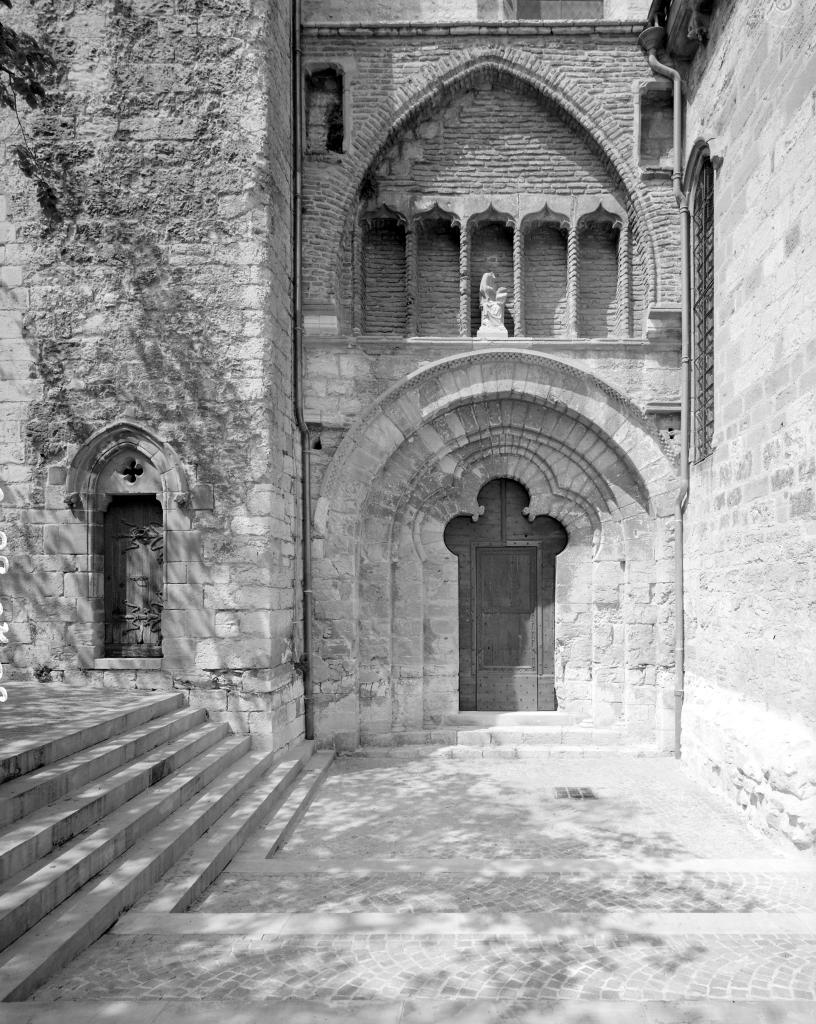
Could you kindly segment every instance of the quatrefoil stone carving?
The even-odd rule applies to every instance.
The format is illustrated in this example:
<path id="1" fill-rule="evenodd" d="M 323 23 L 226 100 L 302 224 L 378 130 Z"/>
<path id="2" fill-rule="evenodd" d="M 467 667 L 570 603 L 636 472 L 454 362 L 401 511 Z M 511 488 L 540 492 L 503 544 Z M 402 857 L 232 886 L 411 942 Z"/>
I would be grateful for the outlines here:
<path id="1" fill-rule="evenodd" d="M 133 458 L 120 472 L 123 477 L 131 484 L 135 483 L 136 479 L 142 475 L 144 471 L 144 467 Z"/>

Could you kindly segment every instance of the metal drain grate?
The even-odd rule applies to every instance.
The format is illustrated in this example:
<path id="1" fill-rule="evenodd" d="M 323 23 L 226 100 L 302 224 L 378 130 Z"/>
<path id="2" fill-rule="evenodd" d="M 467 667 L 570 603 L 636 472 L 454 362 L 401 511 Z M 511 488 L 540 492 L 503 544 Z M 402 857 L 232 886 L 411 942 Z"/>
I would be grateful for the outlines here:
<path id="1" fill-rule="evenodd" d="M 556 799 L 597 799 L 596 795 L 592 789 L 588 787 L 555 787 L 554 794 Z"/>

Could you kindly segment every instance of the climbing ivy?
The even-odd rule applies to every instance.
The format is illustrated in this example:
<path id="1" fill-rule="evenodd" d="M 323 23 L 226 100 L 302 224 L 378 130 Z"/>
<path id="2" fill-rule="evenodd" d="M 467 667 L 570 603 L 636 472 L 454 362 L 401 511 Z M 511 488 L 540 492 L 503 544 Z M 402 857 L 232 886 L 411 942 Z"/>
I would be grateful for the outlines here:
<path id="1" fill-rule="evenodd" d="M 45 85 L 56 72 L 56 62 L 50 53 L 30 34 L 15 31 L 0 19 L 0 106 L 11 110 L 16 120 L 21 142 L 11 147 L 21 172 L 34 183 L 39 204 L 49 221 L 54 222 L 62 219 L 59 197 L 61 173 L 43 160 L 31 143 L 21 120 L 18 105 L 21 100 L 31 109 L 46 107 L 49 98 Z M 0 8 L 12 9 L 11 0 L 0 0 Z"/>

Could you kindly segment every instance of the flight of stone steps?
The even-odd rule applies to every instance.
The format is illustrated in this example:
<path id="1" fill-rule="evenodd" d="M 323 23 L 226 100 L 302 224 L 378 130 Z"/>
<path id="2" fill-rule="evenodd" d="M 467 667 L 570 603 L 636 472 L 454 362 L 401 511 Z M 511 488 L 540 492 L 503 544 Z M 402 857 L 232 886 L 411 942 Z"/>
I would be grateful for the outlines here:
<path id="1" fill-rule="evenodd" d="M 61 723 L 54 709 L 38 718 L 35 712 L 18 732 L 0 734 L 0 1001 L 25 999 L 44 981 L 107 930 L 124 910 L 133 905 L 175 865 L 176 901 L 181 909 L 215 878 L 254 828 L 283 811 L 282 831 L 305 810 L 314 787 L 303 787 L 303 771 L 313 754 L 313 743 L 303 743 L 282 755 L 251 748 L 250 737 L 234 735 L 227 724 L 209 721 L 204 710 L 186 708 L 182 693 L 109 698 L 107 707 L 95 693 L 87 702 L 89 710 L 83 712 L 81 694 L 71 693 L 73 711 Z M 304 777 L 318 783 L 311 765 Z M 322 767 L 327 755 L 317 755 Z"/>
<path id="2" fill-rule="evenodd" d="M 621 726 L 601 727 L 579 721 L 578 717 L 566 712 L 483 712 L 471 711 L 449 715 L 438 725 L 430 728 L 364 736 L 359 754 L 374 756 L 416 756 L 421 747 L 436 746 L 438 755 L 455 759 L 487 758 L 492 759 L 536 759 L 563 754 L 617 753 L 644 756 L 661 754 L 655 745 L 631 740 Z"/>

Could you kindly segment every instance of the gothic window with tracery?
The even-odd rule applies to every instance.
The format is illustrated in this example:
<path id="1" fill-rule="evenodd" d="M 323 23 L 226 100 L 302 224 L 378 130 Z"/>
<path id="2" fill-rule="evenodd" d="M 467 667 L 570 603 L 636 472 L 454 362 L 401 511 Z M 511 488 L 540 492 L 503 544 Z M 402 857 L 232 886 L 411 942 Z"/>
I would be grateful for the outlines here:
<path id="1" fill-rule="evenodd" d="M 696 462 L 704 459 L 713 451 L 714 413 L 714 174 L 710 157 L 706 154 L 701 163 L 693 195 L 693 265 L 694 417 L 694 454 Z"/>

